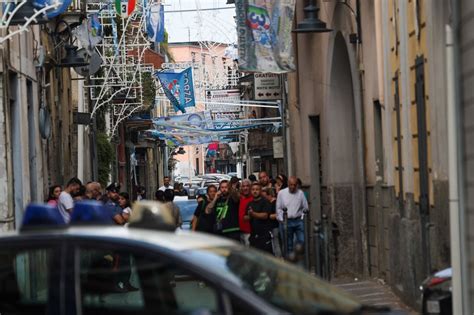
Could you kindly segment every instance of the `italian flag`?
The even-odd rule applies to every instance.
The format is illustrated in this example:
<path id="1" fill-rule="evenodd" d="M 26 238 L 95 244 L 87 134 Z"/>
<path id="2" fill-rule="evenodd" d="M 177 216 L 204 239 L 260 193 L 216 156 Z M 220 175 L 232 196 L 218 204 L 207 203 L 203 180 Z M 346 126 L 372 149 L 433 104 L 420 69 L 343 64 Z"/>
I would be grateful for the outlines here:
<path id="1" fill-rule="evenodd" d="M 127 3 L 127 15 L 130 16 L 134 10 L 136 5 L 136 0 L 128 0 Z M 122 12 L 121 7 L 122 1 L 120 0 L 115 0 L 115 4 L 117 13 L 120 15 L 126 12 Z"/>

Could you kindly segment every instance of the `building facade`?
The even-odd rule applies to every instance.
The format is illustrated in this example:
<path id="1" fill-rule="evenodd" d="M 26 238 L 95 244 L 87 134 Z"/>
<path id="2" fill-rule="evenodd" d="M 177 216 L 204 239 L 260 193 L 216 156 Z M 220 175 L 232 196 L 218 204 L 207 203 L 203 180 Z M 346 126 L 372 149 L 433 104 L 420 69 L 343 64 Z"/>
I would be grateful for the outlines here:
<path id="1" fill-rule="evenodd" d="M 330 264 L 333 277 L 354 274 L 383 278 L 412 306 L 418 297 L 418 286 L 430 272 L 448 266 L 450 260 L 448 194 L 448 173 L 445 77 L 434 75 L 446 65 L 444 28 L 448 15 L 448 3 L 432 1 L 356 1 L 342 2 L 321 2 L 320 17 L 333 32 L 294 35 L 297 57 L 297 72 L 289 75 L 289 125 L 292 134 L 289 143 L 291 154 L 290 171 L 302 179 L 304 188 L 309 194 L 312 220 L 319 220 L 323 214 L 328 216 L 332 231 L 328 237 L 330 244 Z M 297 5 L 297 23 L 304 18 L 302 3 Z"/>
<path id="2" fill-rule="evenodd" d="M 72 69 L 59 66 L 65 54 L 63 45 L 57 45 L 55 34 L 49 31 L 56 26 L 57 21 L 53 20 L 43 25 L 29 25 L 30 32 L 20 32 L 3 43 L 0 49 L 1 60 L 0 67 L 0 216 L 0 230 L 7 230 L 17 228 L 22 219 L 24 208 L 31 202 L 43 202 L 47 196 L 48 187 L 56 184 L 63 185 L 72 177 L 78 176 L 78 170 L 81 170 L 81 179 L 86 179 L 90 171 L 90 163 L 83 157 L 88 155 L 89 150 L 86 143 L 87 133 L 82 128 L 81 137 L 83 146 L 78 148 L 78 137 L 79 127 L 73 123 L 73 113 L 79 110 L 82 97 L 79 80 L 72 80 Z M 2 37 L 18 29 L 17 25 L 0 30 Z M 69 10 L 74 11 L 80 10 L 81 3 L 77 0 Z"/>

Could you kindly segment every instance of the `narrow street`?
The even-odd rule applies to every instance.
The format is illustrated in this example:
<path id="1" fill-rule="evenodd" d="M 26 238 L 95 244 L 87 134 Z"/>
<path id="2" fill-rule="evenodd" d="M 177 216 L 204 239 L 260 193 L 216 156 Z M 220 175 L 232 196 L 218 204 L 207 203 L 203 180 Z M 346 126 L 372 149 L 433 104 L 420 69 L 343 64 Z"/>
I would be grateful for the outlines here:
<path id="1" fill-rule="evenodd" d="M 407 314 L 414 315 L 419 314 L 402 302 L 382 280 L 373 279 L 365 280 L 358 280 L 346 278 L 347 279 L 336 279 L 330 282 L 332 283 L 342 290 L 356 296 L 363 304 L 380 307 L 388 306 L 395 312 L 400 312 L 400 314 Z"/>
<path id="2" fill-rule="evenodd" d="M 474 315 L 474 9 L 474 0 L 5 0 L 0 0 L 0 251 L 0 314 L 88 315 L 169 314 L 312 314 L 318 312 L 349 314 L 362 305 L 334 289 L 335 285 L 368 306 L 388 306 L 401 313 L 431 315 Z M 305 266 L 303 271 L 294 269 L 292 263 Z M 326 280 L 318 282 L 308 271 Z M 120 302 L 131 309 L 119 310 Z"/>

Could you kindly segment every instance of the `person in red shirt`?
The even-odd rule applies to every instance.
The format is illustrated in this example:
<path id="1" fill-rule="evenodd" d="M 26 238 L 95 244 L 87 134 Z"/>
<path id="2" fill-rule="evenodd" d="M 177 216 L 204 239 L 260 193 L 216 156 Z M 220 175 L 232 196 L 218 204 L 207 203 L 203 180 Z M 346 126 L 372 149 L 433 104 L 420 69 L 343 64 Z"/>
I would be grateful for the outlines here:
<path id="1" fill-rule="evenodd" d="M 239 225 L 241 234 L 240 237 L 241 243 L 248 247 L 250 246 L 249 239 L 251 231 L 250 222 L 245 220 L 244 217 L 246 216 L 248 203 L 254 200 L 251 194 L 251 183 L 249 179 L 244 179 L 241 184 L 240 196 L 239 213 Z"/>

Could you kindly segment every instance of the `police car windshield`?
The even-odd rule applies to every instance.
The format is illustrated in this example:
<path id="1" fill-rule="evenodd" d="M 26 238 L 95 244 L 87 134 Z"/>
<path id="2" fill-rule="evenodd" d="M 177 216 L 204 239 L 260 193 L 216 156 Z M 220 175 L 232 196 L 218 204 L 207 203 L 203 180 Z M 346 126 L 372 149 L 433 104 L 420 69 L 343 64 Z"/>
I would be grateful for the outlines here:
<path id="1" fill-rule="evenodd" d="M 232 247 L 220 247 L 188 251 L 190 255 L 205 266 L 212 266 L 213 271 L 246 289 L 251 291 L 274 306 L 285 311 L 295 314 L 325 314 L 329 312 L 342 313 L 354 313 L 361 309 L 361 304 L 355 299 L 323 281 L 309 275 L 299 268 L 283 263 L 276 259 L 268 256 L 262 255 L 251 249 Z"/>

